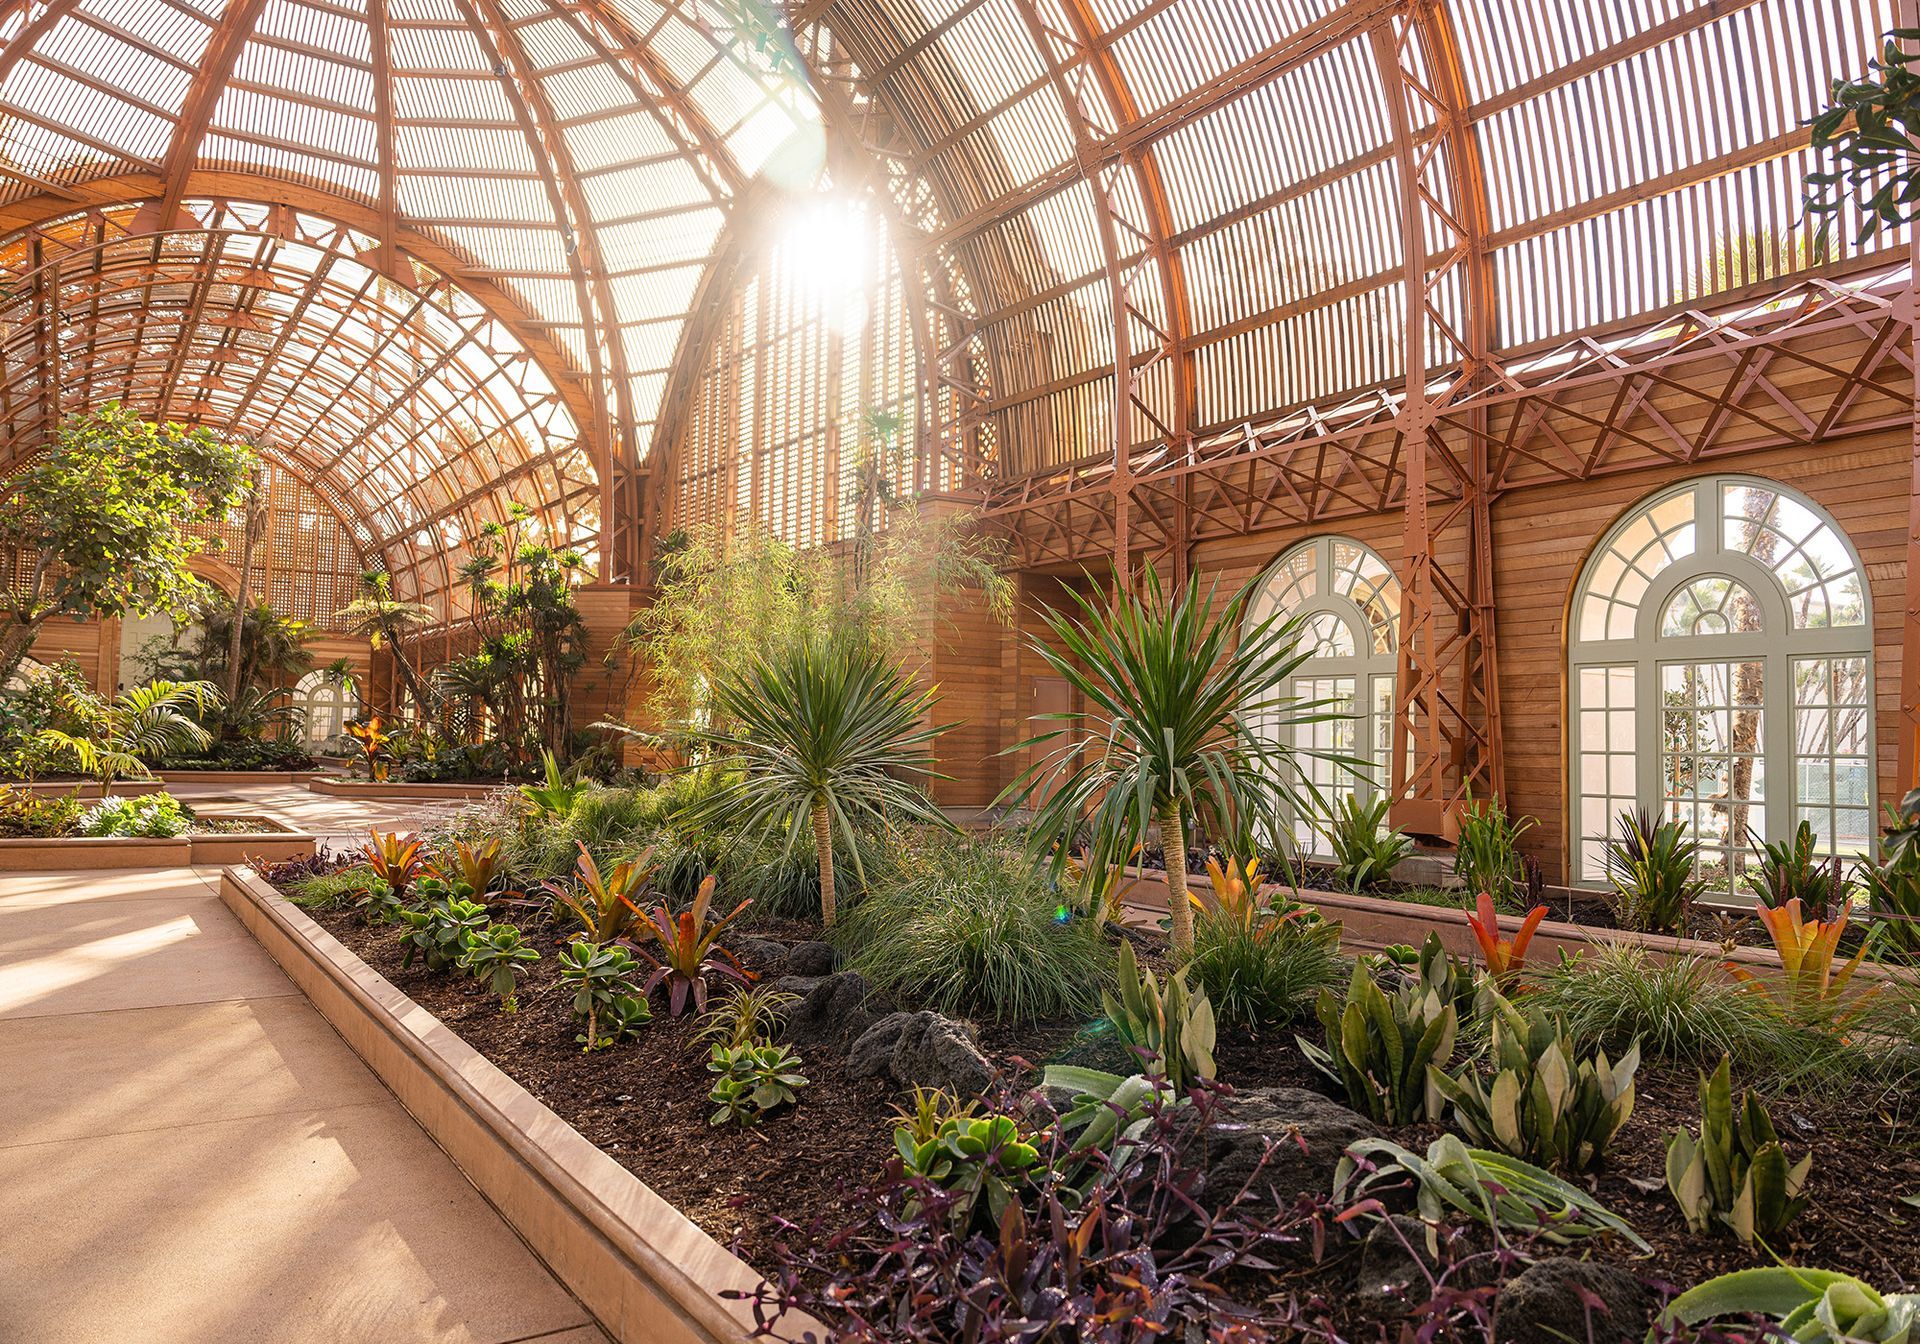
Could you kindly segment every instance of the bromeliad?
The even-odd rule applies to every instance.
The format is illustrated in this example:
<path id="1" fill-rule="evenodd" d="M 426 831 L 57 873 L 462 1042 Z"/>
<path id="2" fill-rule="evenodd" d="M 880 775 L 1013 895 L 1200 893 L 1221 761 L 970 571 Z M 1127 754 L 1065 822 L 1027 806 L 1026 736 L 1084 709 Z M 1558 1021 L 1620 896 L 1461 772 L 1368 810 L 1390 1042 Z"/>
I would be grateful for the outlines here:
<path id="1" fill-rule="evenodd" d="M 362 847 L 363 857 L 375 876 L 387 884 L 395 903 L 404 902 L 415 879 L 425 864 L 422 843 L 417 836 L 395 832 L 370 831 L 368 840 Z"/>
<path id="2" fill-rule="evenodd" d="M 1468 921 L 1486 963 L 1488 972 L 1499 987 L 1505 990 L 1523 973 L 1526 955 L 1532 937 L 1547 913 L 1547 906 L 1536 905 L 1522 920 L 1518 930 L 1512 939 L 1502 939 L 1499 917 L 1492 895 L 1484 891 L 1477 896 L 1477 912 L 1468 916 Z"/>
<path id="3" fill-rule="evenodd" d="M 636 926 L 644 923 L 644 917 L 634 898 L 639 895 L 652 871 L 649 849 L 632 859 L 620 862 L 603 875 L 583 842 L 579 843 L 575 885 L 551 881 L 542 883 L 558 910 L 563 910 L 582 926 L 581 938 L 590 943 L 609 944 L 627 935 Z"/>
<path id="4" fill-rule="evenodd" d="M 676 916 L 664 905 L 657 907 L 639 926 L 639 937 L 657 944 L 661 955 L 656 957 L 643 946 L 635 949 L 656 968 L 641 991 L 645 994 L 663 982 L 669 987 L 669 1016 L 678 1017 L 685 1011 L 690 997 L 695 1010 L 705 1011 L 708 994 L 707 976 L 721 973 L 749 985 L 756 977 L 742 966 L 730 951 L 716 945 L 718 937 L 753 902 L 744 899 L 727 916 L 708 922 L 707 913 L 717 880 L 711 874 L 703 880 L 690 908 Z"/>
<path id="5" fill-rule="evenodd" d="M 1882 986 L 1873 986 L 1846 1005 L 1847 986 L 1870 948 L 1871 939 L 1865 939 L 1850 959 L 1835 970 L 1838 945 L 1848 923 L 1845 910 L 1834 920 L 1805 920 L 1798 897 L 1771 908 L 1763 901 L 1757 903 L 1756 914 L 1769 933 L 1781 962 L 1784 992 L 1777 992 L 1768 978 L 1734 965 L 1728 968 L 1736 977 L 1775 997 L 1790 1015 L 1837 1025 L 1853 1017 Z"/>

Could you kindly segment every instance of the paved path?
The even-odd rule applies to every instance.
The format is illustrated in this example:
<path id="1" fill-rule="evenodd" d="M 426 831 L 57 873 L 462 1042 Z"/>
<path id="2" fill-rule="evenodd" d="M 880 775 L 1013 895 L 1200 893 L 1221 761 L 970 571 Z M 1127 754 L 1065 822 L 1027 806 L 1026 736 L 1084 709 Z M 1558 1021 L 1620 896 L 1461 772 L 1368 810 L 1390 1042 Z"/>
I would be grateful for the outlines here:
<path id="1" fill-rule="evenodd" d="M 214 870 L 171 869 L 110 873 L 0 874 L 0 1342 L 24 1344 L 605 1344 L 583 1308 L 546 1271 L 219 902 Z M 402 810 L 325 800 L 333 811 L 305 816 L 341 833 L 398 818 Z M 291 821 L 313 796 L 266 799 L 267 790 L 208 788 L 206 794 L 240 795 Z"/>

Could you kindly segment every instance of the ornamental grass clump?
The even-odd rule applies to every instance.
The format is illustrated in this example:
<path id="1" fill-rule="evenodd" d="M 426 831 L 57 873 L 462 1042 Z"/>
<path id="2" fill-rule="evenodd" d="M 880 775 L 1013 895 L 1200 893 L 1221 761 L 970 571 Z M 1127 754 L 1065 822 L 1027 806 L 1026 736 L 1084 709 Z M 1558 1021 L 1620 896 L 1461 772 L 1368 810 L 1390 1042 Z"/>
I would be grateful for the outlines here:
<path id="1" fill-rule="evenodd" d="M 1186 969 L 1192 985 L 1210 1001 L 1220 1024 L 1254 1031 L 1263 1026 L 1286 1025 L 1309 1011 L 1321 991 L 1337 987 L 1346 973 L 1340 950 L 1342 926 L 1313 919 L 1304 911 L 1275 912 L 1269 909 L 1247 921 L 1226 910 L 1205 910 L 1195 921 L 1195 955 Z"/>
<path id="2" fill-rule="evenodd" d="M 1066 912 L 1042 871 L 1017 850 L 995 839 L 934 835 L 906 850 L 893 883 L 850 908 L 832 939 L 879 992 L 925 1004 L 946 1013 L 1011 1023 L 1092 1013 L 1114 960 L 1097 922 Z"/>
<path id="3" fill-rule="evenodd" d="M 1487 998 L 1492 1026 L 1490 1087 L 1473 1064 L 1450 1076 L 1434 1068 L 1429 1079 L 1451 1106 L 1453 1118 L 1469 1141 L 1552 1169 L 1580 1173 L 1595 1167 L 1633 1112 L 1639 1053 L 1636 1043 L 1615 1063 L 1603 1051 L 1584 1058 L 1559 1022 L 1537 1009 L 1523 1009 L 1491 990 Z"/>

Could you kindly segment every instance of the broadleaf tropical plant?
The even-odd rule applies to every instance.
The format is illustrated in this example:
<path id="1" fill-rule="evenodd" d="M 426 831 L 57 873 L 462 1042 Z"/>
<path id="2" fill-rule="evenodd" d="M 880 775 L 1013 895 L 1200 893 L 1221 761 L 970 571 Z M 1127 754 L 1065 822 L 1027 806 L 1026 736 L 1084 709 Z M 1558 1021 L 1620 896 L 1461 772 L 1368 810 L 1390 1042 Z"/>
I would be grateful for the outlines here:
<path id="1" fill-rule="evenodd" d="M 109 699 L 79 687 L 68 688 L 64 706 L 75 726 L 72 731 L 51 727 L 40 730 L 39 741 L 53 756 L 69 758 L 81 772 L 99 780 L 107 793 L 116 779 L 153 777 L 148 763 L 190 748 L 203 748 L 212 742 L 211 734 L 187 712 L 203 713 L 220 704 L 219 693 L 211 683 L 158 681 L 128 689 Z"/>
<path id="2" fill-rule="evenodd" d="M 669 1016 L 680 1017 L 690 1001 L 695 1011 L 706 1011 L 709 975 L 726 975 L 748 986 L 754 978 L 727 949 L 718 946 L 718 938 L 753 902 L 743 899 L 724 917 L 709 920 L 708 911 L 717 880 L 712 874 L 703 879 L 691 907 L 676 914 L 664 905 L 656 907 L 640 926 L 643 938 L 657 946 L 658 956 L 643 944 L 636 947 L 639 955 L 653 965 L 655 970 L 643 987 L 645 993 L 664 982 L 669 990 Z"/>
<path id="3" fill-rule="evenodd" d="M 1484 891 L 1478 894 L 1476 911 L 1468 916 L 1468 922 L 1484 959 L 1488 973 L 1499 987 L 1510 988 L 1524 972 L 1527 952 L 1532 938 L 1547 913 L 1547 906 L 1536 906 L 1524 916 L 1512 938 L 1504 938 L 1494 898 Z"/>
<path id="4" fill-rule="evenodd" d="M 1702 1232 L 1718 1221 L 1745 1243 L 1765 1242 L 1782 1234 L 1806 1203 L 1802 1193 L 1813 1160 L 1810 1152 L 1791 1166 L 1764 1105 L 1749 1091 L 1733 1096 L 1729 1059 L 1723 1057 L 1713 1074 L 1700 1080 L 1701 1126 L 1697 1135 L 1681 1127 L 1670 1137 L 1666 1163 L 1667 1187 L 1693 1231 Z"/>
<path id="5" fill-rule="evenodd" d="M 556 910 L 568 914 L 579 926 L 577 937 L 591 944 L 609 944 L 628 935 L 646 919 L 636 899 L 645 889 L 650 873 L 651 850 L 618 863 L 603 873 L 584 842 L 577 842 L 579 850 L 575 877 L 572 882 L 545 881 L 542 886 L 552 898 Z"/>
<path id="6" fill-rule="evenodd" d="M 1322 990 L 1315 1006 L 1324 1036 L 1324 1047 L 1296 1038 L 1308 1060 L 1344 1087 L 1350 1103 L 1376 1120 L 1398 1125 L 1439 1118 L 1442 1098 L 1431 1077 L 1451 1061 L 1459 1024 L 1458 1010 L 1437 986 L 1423 979 L 1386 994 L 1364 961 L 1357 962 L 1343 1005 L 1330 990 Z"/>
<path id="7" fill-rule="evenodd" d="M 1193 951 L 1193 917 L 1184 862 L 1191 822 L 1223 835 L 1244 835 L 1257 823 L 1278 834 L 1283 808 L 1308 816 L 1321 812 L 1319 791 L 1297 765 L 1300 755 L 1322 755 L 1358 773 L 1365 763 L 1294 746 L 1300 729 L 1337 716 L 1332 701 L 1301 701 L 1282 690 L 1309 653 L 1298 648 L 1299 623 L 1274 614 L 1248 624 L 1243 620 L 1258 581 L 1250 581 L 1222 601 L 1195 576 L 1171 593 L 1150 568 L 1141 594 L 1123 590 L 1103 604 L 1073 592 L 1080 613 L 1045 612 L 1052 639 L 1033 639 L 1031 648 L 1088 708 L 1036 717 L 1059 725 L 1020 742 L 1006 752 L 1031 752 L 1031 760 L 1000 797 L 1002 805 L 1037 806 L 1030 832 L 1036 855 L 1052 849 L 1057 870 L 1083 825 L 1092 835 L 1088 861 L 1097 872 L 1112 869 L 1158 825 L 1166 863 L 1173 947 L 1183 956 Z"/>
<path id="8" fill-rule="evenodd" d="M 678 819 L 693 827 L 730 830 L 743 845 L 762 842 L 783 830 L 787 853 L 795 852 L 810 834 L 819 870 L 822 920 L 830 928 L 836 917 L 835 838 L 853 858 L 856 878 L 865 883 L 858 831 L 911 821 L 951 830 L 953 825 L 926 793 L 920 781 L 943 778 L 935 769 L 930 745 L 949 725 L 929 726 L 938 691 L 918 689 L 902 665 L 872 645 L 850 636 L 799 639 L 713 687 L 718 720 L 733 725 L 721 731 L 689 729 L 689 739 L 725 756 L 731 769 L 724 782 L 689 805 Z"/>
<path id="9" fill-rule="evenodd" d="M 1216 1036 L 1214 1014 L 1206 993 L 1189 991 L 1185 969 L 1175 972 L 1163 986 L 1151 969 L 1141 970 L 1129 942 L 1121 941 L 1118 952 L 1117 993 L 1102 992 L 1103 1009 L 1119 1040 L 1154 1057 L 1159 1071 L 1176 1090 L 1183 1091 L 1197 1079 L 1212 1079 L 1217 1071 L 1212 1054 Z"/>

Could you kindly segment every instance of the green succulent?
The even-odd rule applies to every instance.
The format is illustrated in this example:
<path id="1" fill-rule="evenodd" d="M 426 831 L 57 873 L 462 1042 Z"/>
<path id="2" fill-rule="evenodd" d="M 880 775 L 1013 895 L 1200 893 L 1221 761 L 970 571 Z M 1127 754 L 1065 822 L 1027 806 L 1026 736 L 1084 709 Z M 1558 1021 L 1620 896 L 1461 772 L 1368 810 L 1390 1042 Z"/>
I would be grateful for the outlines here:
<path id="1" fill-rule="evenodd" d="M 1356 964 L 1344 1005 L 1328 990 L 1321 991 L 1316 1008 L 1325 1040 L 1324 1048 L 1296 1037 L 1308 1059 L 1344 1087 L 1351 1104 L 1381 1123 L 1402 1124 L 1440 1117 L 1441 1095 L 1430 1079 L 1451 1060 L 1459 1022 L 1458 1010 L 1441 989 L 1449 987 L 1425 976 L 1389 995 L 1382 990 L 1364 961 Z"/>
<path id="2" fill-rule="evenodd" d="M 1150 969 L 1140 969 L 1130 944 L 1122 940 L 1118 949 L 1117 994 L 1102 991 L 1102 1007 L 1118 1038 L 1126 1044 L 1154 1055 L 1169 1084 L 1182 1093 L 1197 1079 L 1213 1079 L 1217 1068 L 1212 1053 L 1217 1035 L 1213 1008 L 1204 990 L 1194 994 L 1188 988 L 1185 969 L 1173 974 L 1163 987 Z"/>
<path id="3" fill-rule="evenodd" d="M 503 1011 L 510 1013 L 517 1011 L 517 987 L 527 965 L 541 958 L 536 949 L 525 944 L 519 930 L 513 924 L 495 923 L 470 941 L 458 961 L 458 966 L 475 977 L 486 980 L 489 991 L 501 1000 Z"/>
<path id="4" fill-rule="evenodd" d="M 716 1043 L 711 1049 L 708 1069 L 719 1075 L 708 1097 L 717 1107 L 710 1117 L 712 1126 L 727 1123 L 755 1124 L 769 1111 L 798 1101 L 798 1090 L 808 1085 L 810 1080 L 798 1071 L 802 1062 L 789 1046 L 762 1044 L 731 1046 Z"/>
<path id="5" fill-rule="evenodd" d="M 1717 1221 L 1747 1245 L 1770 1240 L 1784 1231 L 1806 1204 L 1802 1193 L 1812 1161 L 1811 1152 L 1791 1166 L 1765 1107 L 1752 1093 L 1743 1091 L 1736 1103 L 1732 1093 L 1729 1058 L 1723 1056 L 1713 1075 L 1700 1082 L 1701 1128 L 1697 1137 L 1682 1127 L 1670 1137 L 1666 1163 L 1667 1185 L 1692 1230 L 1702 1233 Z"/>
<path id="6" fill-rule="evenodd" d="M 956 1215 L 969 1218 L 984 1195 L 987 1211 L 996 1225 L 1032 1171 L 1042 1163 L 1038 1149 L 1022 1135 L 1016 1121 L 1005 1113 L 982 1116 L 952 1116 L 943 1121 L 934 1135 L 920 1140 L 909 1125 L 895 1127 L 894 1140 L 904 1174 L 932 1181 L 956 1196 Z"/>
<path id="7" fill-rule="evenodd" d="M 1494 1072 L 1490 1090 L 1472 1065 L 1451 1076 L 1432 1068 L 1429 1081 L 1450 1104 L 1462 1132 L 1473 1142 L 1554 1169 L 1583 1172 L 1594 1166 L 1633 1111 L 1639 1054 L 1637 1042 L 1614 1064 L 1603 1050 L 1584 1060 L 1559 1022 L 1539 1011 L 1523 1011 L 1489 988 Z"/>
<path id="8" fill-rule="evenodd" d="M 402 966 L 410 966 L 417 956 L 423 956 L 427 971 L 442 971 L 455 967 L 471 942 L 484 932 L 491 920 L 485 906 L 456 898 L 432 902 L 420 907 L 399 909 L 399 918 L 408 927 L 401 940 L 406 950 Z"/>
<path id="9" fill-rule="evenodd" d="M 1662 1316 L 1661 1326 L 1693 1325 L 1721 1317 L 1765 1316 L 1774 1320 L 1781 1338 L 1800 1344 L 1920 1344 L 1920 1294 L 1904 1293 L 1882 1294 L 1864 1282 L 1838 1272 L 1782 1266 L 1734 1271 L 1703 1283 L 1674 1298 Z"/>
<path id="10" fill-rule="evenodd" d="M 647 1001 L 634 983 L 633 976 L 641 967 L 623 947 L 578 941 L 564 947 L 559 955 L 561 979 L 574 988 L 573 1014 L 585 1022 L 585 1030 L 574 1038 L 583 1046 L 583 1053 L 610 1047 L 630 1035 L 651 1016 Z"/>

